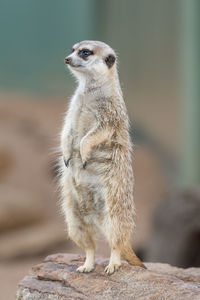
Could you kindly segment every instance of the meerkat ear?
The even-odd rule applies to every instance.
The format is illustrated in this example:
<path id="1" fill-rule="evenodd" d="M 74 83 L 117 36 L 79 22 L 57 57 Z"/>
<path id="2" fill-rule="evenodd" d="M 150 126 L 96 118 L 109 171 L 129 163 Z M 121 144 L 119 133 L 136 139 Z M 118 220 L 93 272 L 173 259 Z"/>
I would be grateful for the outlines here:
<path id="1" fill-rule="evenodd" d="M 105 62 L 109 69 L 110 68 L 113 66 L 113 65 L 116 59 L 116 57 L 112 54 L 109 55 L 105 58 Z"/>

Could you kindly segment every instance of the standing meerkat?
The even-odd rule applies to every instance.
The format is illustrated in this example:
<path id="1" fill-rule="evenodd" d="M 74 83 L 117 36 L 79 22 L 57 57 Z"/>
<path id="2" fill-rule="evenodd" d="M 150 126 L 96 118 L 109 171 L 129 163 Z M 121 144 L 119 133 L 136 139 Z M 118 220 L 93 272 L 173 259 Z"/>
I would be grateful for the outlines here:
<path id="1" fill-rule="evenodd" d="M 129 127 L 129 121 L 118 77 L 116 62 L 116 55 L 113 49 L 103 42 L 95 41 L 83 41 L 74 45 L 71 54 L 65 58 L 65 62 L 78 80 L 78 86 L 72 98 L 66 115 L 63 129 L 61 135 L 61 149 L 63 157 L 61 164 L 62 207 L 67 223 L 69 237 L 86 252 L 86 259 L 84 264 L 76 270 L 80 272 L 91 272 L 94 268 L 95 246 L 94 238 L 96 230 L 100 229 L 108 240 L 111 250 L 110 262 L 104 271 L 108 274 L 114 273 L 121 266 L 121 256 L 131 264 L 145 268 L 145 267 L 133 251 L 130 243 L 132 231 L 134 227 L 134 217 L 133 186 L 134 180 L 132 166 L 132 146 L 128 131 Z"/>

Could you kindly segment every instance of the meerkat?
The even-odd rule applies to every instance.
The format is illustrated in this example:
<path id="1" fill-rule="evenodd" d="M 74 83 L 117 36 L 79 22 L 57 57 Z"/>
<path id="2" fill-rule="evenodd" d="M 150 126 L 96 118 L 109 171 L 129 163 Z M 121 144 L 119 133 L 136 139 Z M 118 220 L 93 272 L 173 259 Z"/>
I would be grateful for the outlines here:
<path id="1" fill-rule="evenodd" d="M 80 272 L 89 272 L 94 269 L 95 249 L 94 235 L 99 229 L 106 237 L 111 249 L 110 261 L 104 272 L 110 275 L 121 267 L 121 256 L 130 264 L 146 268 L 135 254 L 131 247 L 131 236 L 134 226 L 134 218 L 135 212 L 133 198 L 133 188 L 134 180 L 132 166 L 132 146 L 129 134 L 129 120 L 118 77 L 116 55 L 113 49 L 103 42 L 97 41 L 82 41 L 73 46 L 71 54 L 65 58 L 65 62 L 78 81 L 78 86 L 71 100 L 65 119 L 63 129 L 61 133 L 61 150 L 63 158 L 61 165 L 62 209 L 66 219 L 69 237 L 86 252 L 85 263 L 76 270 Z"/>

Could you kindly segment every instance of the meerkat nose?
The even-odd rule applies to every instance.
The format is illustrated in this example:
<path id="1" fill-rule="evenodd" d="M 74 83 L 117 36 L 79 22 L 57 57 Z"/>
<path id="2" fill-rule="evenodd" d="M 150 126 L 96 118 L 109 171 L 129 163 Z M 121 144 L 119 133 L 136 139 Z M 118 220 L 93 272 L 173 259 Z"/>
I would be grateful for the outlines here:
<path id="1" fill-rule="evenodd" d="M 65 64 L 69 64 L 72 60 L 71 57 L 66 57 L 65 60 Z"/>

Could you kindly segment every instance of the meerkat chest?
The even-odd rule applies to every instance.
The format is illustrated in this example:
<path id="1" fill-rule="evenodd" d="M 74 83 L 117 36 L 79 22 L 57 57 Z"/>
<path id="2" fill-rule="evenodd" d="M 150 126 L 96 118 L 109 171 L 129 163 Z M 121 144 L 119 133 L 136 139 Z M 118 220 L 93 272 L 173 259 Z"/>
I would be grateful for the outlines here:
<path id="1" fill-rule="evenodd" d="M 74 138 L 76 139 L 77 143 L 79 143 L 82 137 L 94 126 L 96 122 L 95 115 L 95 107 L 94 103 L 85 97 L 83 96 L 78 96 L 76 100 L 73 107 L 72 123 L 72 127 L 74 134 Z"/>

